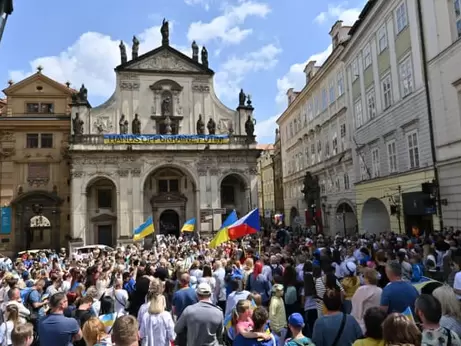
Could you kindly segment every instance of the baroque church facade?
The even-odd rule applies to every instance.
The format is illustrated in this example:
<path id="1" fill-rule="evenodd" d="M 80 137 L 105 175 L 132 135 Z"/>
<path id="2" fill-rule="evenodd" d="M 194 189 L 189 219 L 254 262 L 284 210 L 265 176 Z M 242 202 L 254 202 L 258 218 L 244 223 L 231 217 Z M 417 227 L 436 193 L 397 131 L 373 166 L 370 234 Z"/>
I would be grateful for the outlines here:
<path id="1" fill-rule="evenodd" d="M 132 60 L 128 60 L 125 45 L 120 43 L 121 64 L 115 68 L 116 85 L 114 94 L 102 105 L 92 108 L 88 101 L 88 90 L 83 86 L 72 98 L 72 132 L 69 151 L 71 162 L 71 245 L 94 244 L 113 245 L 132 241 L 132 231 L 152 215 L 156 234 L 177 234 L 183 223 L 192 218 L 196 219 L 196 233 L 217 231 L 226 215 L 234 209 L 242 216 L 257 206 L 257 160 L 258 154 L 254 133 L 253 107 L 249 98 L 241 90 L 238 107 L 234 110 L 227 108 L 216 96 L 213 84 L 214 73 L 208 65 L 208 53 L 204 46 L 200 52 L 196 43 L 191 44 L 192 58 L 169 46 L 168 22 L 164 20 L 161 31 L 163 40 L 161 46 L 138 57 L 139 41 L 133 37 Z"/>

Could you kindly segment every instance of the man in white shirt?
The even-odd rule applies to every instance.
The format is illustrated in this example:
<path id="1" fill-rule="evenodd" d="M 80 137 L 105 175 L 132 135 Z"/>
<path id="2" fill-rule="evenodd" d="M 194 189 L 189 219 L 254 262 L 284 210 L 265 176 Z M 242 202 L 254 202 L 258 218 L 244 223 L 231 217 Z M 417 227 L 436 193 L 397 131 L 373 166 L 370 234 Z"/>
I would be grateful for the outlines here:
<path id="1" fill-rule="evenodd" d="M 8 292 L 8 297 L 9 299 L 5 306 L 4 312 L 9 305 L 13 305 L 17 306 L 19 313 L 19 319 L 20 323 L 26 323 L 30 315 L 30 310 L 26 308 L 23 304 L 20 296 L 20 292 L 18 288 L 11 288 Z"/>

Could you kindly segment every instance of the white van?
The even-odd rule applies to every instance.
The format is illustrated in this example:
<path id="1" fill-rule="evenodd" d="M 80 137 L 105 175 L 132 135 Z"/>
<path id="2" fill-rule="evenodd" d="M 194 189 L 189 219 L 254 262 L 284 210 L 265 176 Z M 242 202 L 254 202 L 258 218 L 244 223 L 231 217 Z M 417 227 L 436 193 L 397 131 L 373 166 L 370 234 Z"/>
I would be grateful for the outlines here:
<path id="1" fill-rule="evenodd" d="M 98 250 L 107 252 L 111 252 L 115 251 L 113 248 L 105 245 L 87 245 L 89 246 L 84 246 L 75 248 L 73 249 L 74 253 L 78 253 L 79 254 L 84 258 L 88 258 L 90 253 L 92 253 L 96 250 L 98 249 Z"/>

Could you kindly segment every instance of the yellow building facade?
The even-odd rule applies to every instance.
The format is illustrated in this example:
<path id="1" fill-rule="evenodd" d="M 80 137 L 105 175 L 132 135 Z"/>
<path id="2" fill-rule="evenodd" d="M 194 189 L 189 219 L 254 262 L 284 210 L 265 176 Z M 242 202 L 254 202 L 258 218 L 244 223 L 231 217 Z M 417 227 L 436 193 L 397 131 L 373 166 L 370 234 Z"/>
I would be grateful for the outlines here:
<path id="1" fill-rule="evenodd" d="M 274 178 L 274 164 L 273 160 L 274 150 L 274 146 L 270 144 L 257 146 L 261 150 L 261 154 L 258 160 L 258 194 L 260 215 L 269 220 L 275 213 L 275 194 L 274 189 L 275 185 Z"/>
<path id="2" fill-rule="evenodd" d="M 9 253 L 29 249 L 58 248 L 66 244 L 69 231 L 69 209 L 70 193 L 69 166 L 67 153 L 70 130 L 70 110 L 71 96 L 75 91 L 66 85 L 57 82 L 43 75 L 40 68 L 37 73 L 17 83 L 9 82 L 10 86 L 3 91 L 8 98 L 0 119 L 0 203 L 2 207 L 2 229 L 0 233 L 0 252 Z"/>

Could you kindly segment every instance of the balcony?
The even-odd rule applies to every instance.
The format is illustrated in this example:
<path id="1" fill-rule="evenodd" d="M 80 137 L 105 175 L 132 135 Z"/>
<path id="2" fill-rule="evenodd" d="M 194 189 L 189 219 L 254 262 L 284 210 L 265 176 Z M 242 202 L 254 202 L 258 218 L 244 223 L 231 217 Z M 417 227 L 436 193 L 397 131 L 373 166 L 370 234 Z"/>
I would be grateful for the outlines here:
<path id="1" fill-rule="evenodd" d="M 84 134 L 82 135 L 71 135 L 69 139 L 70 149 L 72 151 L 119 151 L 123 150 L 142 151 L 162 151 L 169 150 L 173 151 L 184 150 L 188 151 L 201 150 L 205 148 L 212 150 L 229 150 L 256 149 L 256 136 L 250 137 L 243 135 L 230 135 L 228 143 L 186 143 L 188 142 L 176 143 L 169 142 L 161 143 L 147 143 L 121 144 L 105 143 L 104 135 L 90 134 Z"/>

